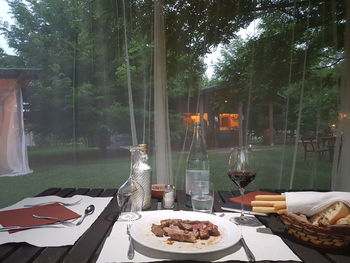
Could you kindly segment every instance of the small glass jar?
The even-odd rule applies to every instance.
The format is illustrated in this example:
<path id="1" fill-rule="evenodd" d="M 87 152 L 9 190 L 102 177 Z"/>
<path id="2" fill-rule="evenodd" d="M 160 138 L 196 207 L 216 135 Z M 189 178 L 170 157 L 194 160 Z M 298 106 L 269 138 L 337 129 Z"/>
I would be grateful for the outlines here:
<path id="1" fill-rule="evenodd" d="M 165 185 L 164 189 L 164 193 L 162 201 L 163 207 L 163 208 L 167 209 L 171 209 L 174 208 L 175 200 L 175 187 L 172 185 Z"/>

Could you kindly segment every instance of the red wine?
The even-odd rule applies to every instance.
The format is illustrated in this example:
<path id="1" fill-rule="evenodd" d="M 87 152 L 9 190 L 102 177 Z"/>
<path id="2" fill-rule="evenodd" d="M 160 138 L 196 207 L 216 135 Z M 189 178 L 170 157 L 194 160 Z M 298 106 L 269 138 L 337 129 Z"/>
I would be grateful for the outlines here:
<path id="1" fill-rule="evenodd" d="M 255 179 L 256 173 L 254 172 L 246 172 L 235 171 L 231 172 L 227 172 L 229 177 L 238 187 L 243 188 L 244 188 L 251 182 Z"/>

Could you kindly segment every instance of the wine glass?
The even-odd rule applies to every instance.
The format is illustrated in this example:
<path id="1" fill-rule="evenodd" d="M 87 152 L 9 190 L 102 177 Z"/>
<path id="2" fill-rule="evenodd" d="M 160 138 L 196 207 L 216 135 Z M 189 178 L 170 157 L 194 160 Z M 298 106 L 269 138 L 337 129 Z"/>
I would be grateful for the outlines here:
<path id="1" fill-rule="evenodd" d="M 118 205 L 120 209 L 120 215 L 118 220 L 129 221 L 134 221 L 140 218 L 141 216 L 140 212 L 142 211 L 144 196 L 144 191 L 141 185 L 134 180 L 130 178 L 117 190 L 117 199 Z"/>
<path id="2" fill-rule="evenodd" d="M 244 215 L 244 209 L 243 202 L 245 187 L 251 182 L 255 179 L 256 174 L 254 160 L 253 152 L 251 147 L 235 147 L 231 151 L 228 163 L 229 167 L 228 174 L 229 178 L 238 186 L 240 192 L 241 200 L 241 213 L 240 217 L 234 217 L 230 219 L 232 221 L 238 224 L 245 225 L 254 225 L 255 221 L 253 217 L 249 217 Z"/>

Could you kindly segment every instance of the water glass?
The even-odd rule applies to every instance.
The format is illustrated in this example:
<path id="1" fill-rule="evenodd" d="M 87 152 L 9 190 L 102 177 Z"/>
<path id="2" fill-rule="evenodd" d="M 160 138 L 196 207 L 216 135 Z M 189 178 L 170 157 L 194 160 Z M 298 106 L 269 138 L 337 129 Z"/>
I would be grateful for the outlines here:
<path id="1" fill-rule="evenodd" d="M 212 213 L 213 204 L 214 200 L 214 194 L 213 183 L 206 181 L 200 181 L 197 183 L 197 187 L 195 187 L 191 193 L 191 200 L 193 211 L 197 212 Z"/>

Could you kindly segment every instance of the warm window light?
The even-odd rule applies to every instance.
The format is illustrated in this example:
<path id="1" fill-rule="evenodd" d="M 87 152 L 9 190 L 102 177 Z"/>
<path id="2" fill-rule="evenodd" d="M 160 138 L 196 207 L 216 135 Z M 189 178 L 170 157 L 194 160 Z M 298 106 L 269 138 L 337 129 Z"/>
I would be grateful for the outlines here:
<path id="1" fill-rule="evenodd" d="M 208 114 L 206 113 L 203 114 L 203 119 L 208 122 Z"/>
<path id="2" fill-rule="evenodd" d="M 224 100 L 224 103 L 228 103 L 228 100 Z"/>
<path id="3" fill-rule="evenodd" d="M 227 113 L 222 113 L 224 114 L 219 114 L 220 127 L 219 128 L 220 131 L 234 130 L 239 128 L 239 114 Z"/>
<path id="4" fill-rule="evenodd" d="M 188 125 L 196 123 L 196 122 L 200 122 L 201 118 L 200 117 L 200 113 L 194 114 L 196 113 L 183 113 L 184 117 L 183 120 L 186 126 L 187 125 Z M 208 121 L 208 115 L 207 113 L 203 113 L 203 121 L 204 119 L 207 123 Z"/>
<path id="5" fill-rule="evenodd" d="M 349 114 L 343 113 L 339 113 L 339 118 L 340 120 L 345 119 L 350 119 Z"/>
<path id="6" fill-rule="evenodd" d="M 191 122 L 197 123 L 198 122 L 200 122 L 200 116 L 198 115 L 192 115 L 190 116 Z"/>

